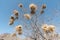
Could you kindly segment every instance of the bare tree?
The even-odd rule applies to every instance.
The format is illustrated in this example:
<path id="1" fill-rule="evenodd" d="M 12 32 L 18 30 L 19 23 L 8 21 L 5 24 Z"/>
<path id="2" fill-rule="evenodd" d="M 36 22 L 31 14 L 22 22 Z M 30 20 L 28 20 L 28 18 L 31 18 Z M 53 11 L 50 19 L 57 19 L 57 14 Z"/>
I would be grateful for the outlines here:
<path id="1" fill-rule="evenodd" d="M 14 17 L 13 18 L 11 18 L 11 20 L 10 20 L 10 25 L 12 25 L 13 24 L 13 22 L 17 22 L 15 20 L 19 20 L 19 23 L 21 21 L 24 24 L 22 25 L 23 26 L 23 29 L 22 30 L 24 31 L 22 33 L 24 33 L 24 34 L 26 37 L 30 37 L 31 39 L 33 39 L 33 40 L 55 40 L 55 39 L 53 39 L 53 37 L 51 37 L 51 34 L 53 34 L 54 35 L 54 32 L 46 31 L 45 33 L 42 28 L 41 28 L 43 24 L 44 25 L 44 16 L 40 16 L 44 14 L 44 11 L 46 9 L 46 4 L 42 4 L 41 11 L 39 7 L 37 7 L 37 5 L 34 4 L 31 4 L 29 5 L 30 13 L 27 13 L 27 14 L 25 12 L 22 4 L 19 4 L 19 7 L 22 8 L 22 9 L 24 13 L 23 14 L 19 14 L 19 12 L 17 10 L 15 10 L 13 12 L 14 13 Z M 18 28 L 19 29 L 18 32 L 21 34 L 20 32 L 21 30 L 19 28 L 22 28 L 20 27 Z M 13 21 L 11 21 L 12 19 Z M 46 35 L 44 36 L 44 34 Z M 57 38 L 56 40 L 58 40 Z M 14 20 L 13 19 L 14 18 Z M 38 10 L 39 9 L 39 10 Z M 24 29 L 24 30 L 23 29 Z M 55 36 L 54 37 L 55 37 Z"/>

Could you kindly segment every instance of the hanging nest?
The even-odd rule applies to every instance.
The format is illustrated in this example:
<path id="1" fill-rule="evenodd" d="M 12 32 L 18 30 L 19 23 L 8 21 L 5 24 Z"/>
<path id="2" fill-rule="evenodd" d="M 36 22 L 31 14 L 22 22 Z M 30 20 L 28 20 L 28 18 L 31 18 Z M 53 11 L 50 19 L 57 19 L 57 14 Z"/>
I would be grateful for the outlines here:
<path id="1" fill-rule="evenodd" d="M 9 25 L 12 25 L 14 22 L 14 17 L 12 15 L 10 19 Z"/>
<path id="2" fill-rule="evenodd" d="M 44 12 L 44 10 L 41 10 L 40 13 L 43 14 Z"/>
<path id="3" fill-rule="evenodd" d="M 36 11 L 37 7 L 35 4 L 30 4 L 29 7 L 31 10 L 32 11 Z"/>
<path id="4" fill-rule="evenodd" d="M 31 19 L 31 16 L 28 14 L 24 14 L 24 17 L 27 19 Z"/>
<path id="5" fill-rule="evenodd" d="M 35 11 L 34 11 L 29 12 L 33 15 L 34 13 L 35 15 Z"/>
<path id="6" fill-rule="evenodd" d="M 22 27 L 23 26 L 19 25 L 17 26 L 16 27 L 16 31 L 18 34 L 22 34 Z"/>
<path id="7" fill-rule="evenodd" d="M 49 25 L 45 24 L 42 26 L 43 31 L 46 32 L 48 31 L 48 26 Z"/>
<path id="8" fill-rule="evenodd" d="M 43 25 L 42 30 L 43 28 L 44 32 L 54 32 L 55 28 L 55 26 L 51 25 L 49 25 L 45 24 L 47 25 Z"/>
<path id="9" fill-rule="evenodd" d="M 17 5 L 21 8 L 23 7 L 23 4 L 19 3 L 21 4 Z"/>
<path id="10" fill-rule="evenodd" d="M 10 25 L 12 25 L 14 22 L 11 18 L 9 24 Z"/>
<path id="11" fill-rule="evenodd" d="M 15 17 L 11 16 L 10 19 L 14 20 L 14 18 Z"/>
<path id="12" fill-rule="evenodd" d="M 46 8 L 46 4 L 43 4 L 42 7 L 42 9 L 45 9 Z"/>
<path id="13" fill-rule="evenodd" d="M 18 16 L 18 12 L 19 11 L 15 10 L 13 12 L 15 16 Z"/>
<path id="14" fill-rule="evenodd" d="M 50 32 L 54 32 L 55 28 L 55 26 L 51 25 L 49 25 L 48 29 Z"/>
<path id="15" fill-rule="evenodd" d="M 14 10 L 13 12 L 16 18 L 17 19 L 18 19 L 19 13 L 17 10 Z"/>

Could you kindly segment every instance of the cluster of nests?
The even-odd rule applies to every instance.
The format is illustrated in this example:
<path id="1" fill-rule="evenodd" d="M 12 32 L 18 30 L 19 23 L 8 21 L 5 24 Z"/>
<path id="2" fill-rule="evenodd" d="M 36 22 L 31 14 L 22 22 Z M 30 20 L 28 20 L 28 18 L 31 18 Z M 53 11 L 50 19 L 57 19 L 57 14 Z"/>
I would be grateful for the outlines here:
<path id="1" fill-rule="evenodd" d="M 55 26 L 51 25 L 44 24 L 42 27 L 43 31 L 46 32 L 54 32 L 55 28 Z"/>
<path id="2" fill-rule="evenodd" d="M 35 14 L 35 13 L 37 9 L 37 5 L 33 4 L 30 4 L 29 7 L 31 10 L 31 14 Z M 40 14 L 44 13 L 44 9 L 46 8 L 46 4 L 43 4 L 42 7 L 42 9 L 40 13 L 42 13 Z"/>
<path id="3" fill-rule="evenodd" d="M 43 3 L 42 8 L 40 12 L 42 15 L 44 13 L 44 9 L 46 9 L 46 4 L 44 4 Z"/>
<path id="4" fill-rule="evenodd" d="M 11 16 L 9 24 L 12 25 L 14 22 L 16 18 L 17 20 L 18 19 L 19 13 L 17 10 L 14 10 L 13 13 L 15 16 L 15 18 L 12 16 Z M 36 5 L 32 3 L 32 4 L 29 5 L 29 7 L 31 10 L 31 12 L 30 12 L 32 15 L 35 14 L 35 13 L 37 9 L 37 5 Z M 46 4 L 43 4 L 42 7 L 42 9 L 40 13 L 43 14 L 44 12 L 45 7 L 46 9 Z M 31 15 L 29 14 L 24 14 L 24 17 L 27 19 L 31 19 Z M 23 4 L 21 4 L 17 5 L 21 8 L 23 8 Z"/>
<path id="5" fill-rule="evenodd" d="M 32 14 L 32 15 L 36 13 L 37 7 L 38 6 L 34 4 L 30 4 L 29 7 L 31 11 L 30 12 L 30 14 L 23 14 L 25 15 L 23 16 L 27 19 L 31 19 L 31 15 L 29 15 Z M 13 14 L 15 15 L 10 17 L 9 25 L 12 25 L 17 18 L 18 20 L 19 14 L 20 13 L 16 10 L 13 10 Z M 22 34 L 22 27 L 23 26 L 19 25 L 16 27 L 16 32 L 17 30 L 18 34 Z M 42 8 L 43 9 L 41 12 L 41 14 L 45 12 L 44 11 L 42 11 L 46 8 L 46 5 L 44 4 L 43 3 Z M 17 5 L 21 8 L 23 8 L 23 5 L 21 4 Z M 15 35 L 15 34 L 14 33 L 14 35 Z"/>
<path id="6" fill-rule="evenodd" d="M 10 22 L 9 22 L 9 25 L 12 25 L 16 19 L 18 19 L 19 14 L 17 10 L 14 10 L 13 13 L 15 15 L 10 17 Z M 14 17 L 15 16 L 15 17 Z"/>

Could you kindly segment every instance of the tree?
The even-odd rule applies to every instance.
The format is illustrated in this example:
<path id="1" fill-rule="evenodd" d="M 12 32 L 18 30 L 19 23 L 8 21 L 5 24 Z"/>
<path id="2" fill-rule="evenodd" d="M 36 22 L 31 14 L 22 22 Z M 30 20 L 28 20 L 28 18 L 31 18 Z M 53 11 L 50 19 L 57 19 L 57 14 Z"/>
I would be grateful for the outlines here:
<path id="1" fill-rule="evenodd" d="M 24 32 L 25 34 L 26 37 L 29 37 L 34 40 L 51 40 L 55 40 L 55 38 L 53 39 L 53 36 L 54 38 L 56 34 L 54 33 L 55 31 L 55 27 L 51 25 L 47 25 L 47 23 L 45 26 L 44 21 L 44 17 L 42 17 L 40 16 L 44 14 L 44 10 L 46 9 L 46 4 L 43 4 L 41 8 L 43 10 L 40 10 L 37 5 L 33 4 L 31 4 L 29 5 L 30 13 L 25 14 L 27 13 L 23 13 L 22 15 L 20 14 L 19 16 L 19 12 L 16 10 L 13 11 L 14 17 L 13 15 L 10 19 L 10 23 L 8 24 L 12 25 L 12 24 L 17 21 L 14 20 L 20 20 L 21 18 L 23 25 L 22 26 L 20 25 L 16 26 L 16 32 L 19 36 L 20 35 L 23 33 L 22 30 L 23 30 L 22 27 L 26 29 L 24 30 L 28 32 Z M 21 4 L 19 4 L 19 7 L 24 10 L 23 5 Z M 39 13 L 38 10 L 38 8 L 39 9 Z M 57 38 L 56 40 L 58 40 Z M 23 10 L 23 12 L 24 12 L 24 11 Z"/>

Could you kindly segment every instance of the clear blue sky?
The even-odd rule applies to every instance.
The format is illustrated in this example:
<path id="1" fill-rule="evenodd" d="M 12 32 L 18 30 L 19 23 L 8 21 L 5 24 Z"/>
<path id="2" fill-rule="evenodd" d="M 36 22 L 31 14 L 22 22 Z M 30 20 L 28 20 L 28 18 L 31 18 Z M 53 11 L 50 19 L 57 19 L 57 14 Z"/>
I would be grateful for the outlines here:
<path id="1" fill-rule="evenodd" d="M 3 33 L 10 33 L 14 31 L 13 29 L 14 29 L 15 24 L 12 26 L 10 26 L 8 25 L 10 16 L 11 16 L 13 10 L 16 9 L 21 12 L 18 6 L 19 3 L 22 3 L 23 4 L 25 8 L 30 8 L 28 7 L 30 3 L 33 3 L 39 5 L 37 6 L 42 6 L 40 5 L 44 3 L 48 6 L 47 7 L 45 11 L 44 18 L 45 23 L 50 24 L 52 24 L 56 26 L 56 32 L 59 33 L 60 33 L 60 0 L 0 0 L 0 34 Z M 48 17 L 52 18 L 53 19 L 48 22 L 47 17 Z M 16 24 L 17 26 L 17 23 Z"/>

